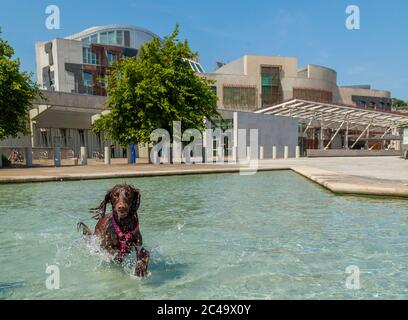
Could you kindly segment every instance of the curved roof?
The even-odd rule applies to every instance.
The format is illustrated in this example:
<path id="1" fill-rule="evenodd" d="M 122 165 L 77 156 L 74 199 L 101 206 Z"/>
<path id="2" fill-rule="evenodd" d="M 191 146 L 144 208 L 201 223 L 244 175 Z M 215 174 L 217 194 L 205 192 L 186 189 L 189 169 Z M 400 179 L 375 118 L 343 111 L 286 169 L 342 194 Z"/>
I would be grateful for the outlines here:
<path id="1" fill-rule="evenodd" d="M 156 37 L 160 39 L 160 37 L 152 32 L 146 29 L 132 25 L 122 24 L 111 24 L 113 25 L 98 26 L 92 27 L 84 30 L 78 33 L 65 37 L 65 39 L 77 40 L 92 34 L 103 31 L 108 30 L 123 29 L 136 31 L 141 32 L 148 34 L 153 37 Z"/>

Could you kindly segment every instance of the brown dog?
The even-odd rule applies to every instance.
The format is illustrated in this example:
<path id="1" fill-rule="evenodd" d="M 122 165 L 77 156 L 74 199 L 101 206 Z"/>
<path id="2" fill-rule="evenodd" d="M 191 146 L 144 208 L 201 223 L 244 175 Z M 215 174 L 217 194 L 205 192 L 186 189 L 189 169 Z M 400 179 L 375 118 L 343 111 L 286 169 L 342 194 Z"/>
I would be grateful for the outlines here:
<path id="1" fill-rule="evenodd" d="M 95 227 L 94 235 L 98 236 L 101 240 L 101 246 L 114 256 L 115 261 L 121 262 L 124 256 L 131 252 L 133 248 L 136 250 L 137 260 L 134 274 L 137 276 L 146 276 L 147 272 L 149 256 L 149 252 L 142 247 L 142 238 L 139 227 L 137 211 L 140 204 L 140 190 L 126 184 L 121 185 L 116 185 L 106 193 L 105 198 L 98 207 L 90 210 L 92 212 L 97 214 L 93 217 L 99 220 Z M 93 235 L 91 231 L 84 223 L 80 222 L 77 227 L 82 230 L 84 235 Z M 112 213 L 105 215 L 106 207 L 109 202 L 112 206 Z"/>

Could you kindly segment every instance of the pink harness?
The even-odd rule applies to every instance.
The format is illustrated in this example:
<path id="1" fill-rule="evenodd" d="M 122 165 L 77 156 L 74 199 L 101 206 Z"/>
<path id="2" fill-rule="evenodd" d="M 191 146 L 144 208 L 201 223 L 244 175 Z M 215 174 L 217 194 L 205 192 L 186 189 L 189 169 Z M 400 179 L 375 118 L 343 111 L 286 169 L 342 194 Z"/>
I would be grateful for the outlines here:
<path id="1" fill-rule="evenodd" d="M 118 238 L 120 255 L 122 257 L 126 255 L 127 253 L 128 243 L 131 238 L 132 238 L 133 234 L 137 232 L 139 228 L 137 226 L 132 230 L 128 232 L 124 233 L 123 233 L 121 229 L 117 223 L 113 215 L 112 216 L 111 220 L 115 232 Z"/>

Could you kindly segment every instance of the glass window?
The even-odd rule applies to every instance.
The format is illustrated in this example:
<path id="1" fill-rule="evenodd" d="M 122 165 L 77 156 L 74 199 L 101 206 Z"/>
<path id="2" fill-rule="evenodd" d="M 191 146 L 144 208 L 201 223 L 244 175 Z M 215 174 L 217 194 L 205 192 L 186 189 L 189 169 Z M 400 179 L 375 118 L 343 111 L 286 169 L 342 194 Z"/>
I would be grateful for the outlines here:
<path id="1" fill-rule="evenodd" d="M 272 84 L 272 75 L 270 74 L 262 74 L 261 79 L 263 87 L 264 86 L 271 86 Z"/>
<path id="2" fill-rule="evenodd" d="M 91 48 L 85 47 L 83 47 L 83 63 L 86 64 L 99 64 L 99 58 L 97 54 L 93 52 L 92 52 Z"/>
<path id="3" fill-rule="evenodd" d="M 118 60 L 118 58 L 117 54 L 113 53 L 109 51 L 107 51 L 107 59 L 110 65 L 113 62 Z"/>
<path id="4" fill-rule="evenodd" d="M 403 131 L 403 143 L 404 145 L 408 145 L 408 128 L 404 128 Z"/>
<path id="5" fill-rule="evenodd" d="M 107 44 L 108 40 L 107 42 L 107 33 L 105 32 L 103 32 L 99 34 L 100 39 L 100 43 L 103 44 Z"/>
<path id="6" fill-rule="evenodd" d="M 123 31 L 121 30 L 117 30 L 116 33 L 116 44 L 121 45 L 123 45 Z"/>
<path id="7" fill-rule="evenodd" d="M 82 38 L 82 42 L 86 44 L 89 44 L 90 42 L 90 41 L 89 37 L 85 37 L 87 38 Z"/>
<path id="8" fill-rule="evenodd" d="M 116 40 L 115 37 L 115 32 L 113 31 L 109 31 L 108 34 L 108 44 L 113 44 L 117 43 L 114 41 Z"/>
<path id="9" fill-rule="evenodd" d="M 204 73 L 204 69 L 202 68 L 201 64 L 197 63 L 196 62 L 196 66 L 200 73 Z"/>
<path id="10" fill-rule="evenodd" d="M 256 88 L 252 87 L 230 86 L 224 86 L 223 91 L 223 103 L 225 107 L 256 107 Z"/>
<path id="11" fill-rule="evenodd" d="M 97 43 L 98 42 L 97 39 L 97 34 L 95 34 L 91 36 L 90 39 L 91 39 L 90 42 L 93 43 Z"/>
<path id="12" fill-rule="evenodd" d="M 90 72 L 83 72 L 83 85 L 86 86 L 92 86 L 93 82 L 92 75 Z"/>

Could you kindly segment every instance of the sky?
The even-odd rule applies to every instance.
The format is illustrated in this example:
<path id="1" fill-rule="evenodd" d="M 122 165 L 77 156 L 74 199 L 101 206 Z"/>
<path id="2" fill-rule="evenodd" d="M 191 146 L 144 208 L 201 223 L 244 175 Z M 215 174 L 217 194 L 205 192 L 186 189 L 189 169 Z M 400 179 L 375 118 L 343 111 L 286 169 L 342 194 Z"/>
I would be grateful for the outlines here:
<path id="1" fill-rule="evenodd" d="M 161 37 L 171 33 L 177 22 L 180 26 L 180 40 L 187 39 L 192 50 L 199 52 L 201 64 L 209 72 L 214 70 L 215 61 L 230 62 L 244 55 L 263 55 L 294 56 L 298 58 L 298 68 L 311 64 L 323 65 L 337 71 L 339 85 L 370 84 L 372 88 L 390 90 L 393 97 L 408 100 L 408 0 L 390 0 L 386 1 L 372 0 L 310 0 L 306 1 L 284 0 L 200 0 L 118 0 L 114 1 L 74 0 L 67 1 L 55 0 L 0 0 L 0 25 L 2 36 L 15 48 L 15 56 L 20 58 L 23 70 L 35 73 L 35 42 L 49 40 L 70 35 L 92 26 L 112 24 L 130 24 L 148 29 Z M 57 5 L 60 10 L 60 30 L 48 30 L 44 24 L 47 17 L 45 10 L 48 5 Z M 345 23 L 348 16 L 345 9 L 349 5 L 357 5 L 360 10 L 360 30 L 347 30 Z"/>

